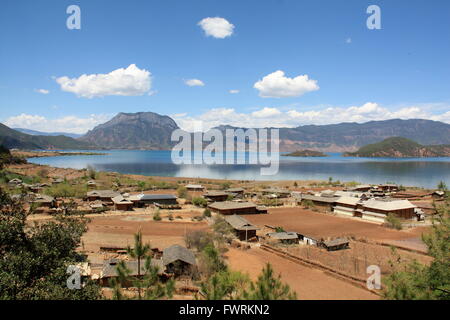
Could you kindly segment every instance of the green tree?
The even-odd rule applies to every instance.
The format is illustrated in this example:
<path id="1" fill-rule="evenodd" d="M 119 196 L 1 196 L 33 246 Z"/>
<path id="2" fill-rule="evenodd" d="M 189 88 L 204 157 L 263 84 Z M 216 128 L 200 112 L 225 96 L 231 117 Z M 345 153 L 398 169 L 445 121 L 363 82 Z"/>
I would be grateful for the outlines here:
<path id="1" fill-rule="evenodd" d="M 76 248 L 81 244 L 81 236 L 86 232 L 88 220 L 80 216 L 56 216 L 53 220 L 36 224 L 27 224 L 27 217 L 29 213 L 24 210 L 22 201 L 13 200 L 0 188 L 0 299 L 24 300 L 55 299 L 66 299 L 70 300 L 85 299 L 91 300 L 100 298 L 100 289 L 96 284 L 89 280 L 85 282 L 81 290 L 72 290 L 67 287 L 68 276 L 67 271 L 68 266 L 80 262 L 86 261 L 86 257 L 77 253 Z"/>
<path id="2" fill-rule="evenodd" d="M 137 277 L 131 276 L 131 272 L 124 261 L 121 261 L 117 266 L 117 278 L 112 278 L 110 284 L 113 288 L 113 299 L 119 300 L 126 299 L 121 289 L 125 283 L 130 283 L 138 289 L 138 299 L 154 300 L 166 297 L 172 298 L 175 287 L 174 279 L 169 280 L 165 285 L 159 280 L 159 267 L 152 264 L 152 259 L 150 249 L 150 245 L 143 243 L 141 230 L 138 233 L 134 235 L 134 247 L 132 248 L 128 246 L 127 251 L 129 256 L 137 261 Z M 145 292 L 144 296 L 142 296 L 142 292 Z M 143 268 L 140 266 L 144 263 Z"/>
<path id="3" fill-rule="evenodd" d="M 177 194 L 179 198 L 183 198 L 186 199 L 188 194 L 187 189 L 185 187 L 181 186 L 177 188 Z"/>
<path id="4" fill-rule="evenodd" d="M 199 197 L 195 197 L 192 199 L 192 203 L 196 206 L 201 207 L 206 207 L 208 202 L 207 201 L 205 198 Z"/>
<path id="5" fill-rule="evenodd" d="M 217 273 L 207 279 L 207 281 L 202 282 L 201 285 L 200 290 L 206 300 L 228 300 L 237 299 L 241 298 L 243 292 L 250 282 L 248 275 L 245 275 L 239 272 L 225 270 Z"/>
<path id="6" fill-rule="evenodd" d="M 137 260 L 137 264 L 138 266 L 137 270 L 139 279 L 141 276 L 141 265 L 142 261 L 148 254 L 150 250 L 150 246 L 147 244 L 143 244 L 141 231 L 139 230 L 134 236 L 134 246 L 132 249 L 129 245 L 127 248 L 128 255 L 132 258 Z M 141 287 L 142 286 L 138 285 L 138 295 L 140 301 L 141 299 Z M 138 281 L 138 284 L 140 284 L 140 281 Z"/>
<path id="7" fill-rule="evenodd" d="M 403 228 L 401 219 L 397 217 L 394 213 L 388 213 L 388 214 L 385 219 L 385 224 L 388 228 L 392 228 L 398 230 L 402 230 L 402 228 Z"/>
<path id="8" fill-rule="evenodd" d="M 274 272 L 269 262 L 264 268 L 255 283 L 251 283 L 249 290 L 244 291 L 243 295 L 245 299 L 254 300 L 293 300 L 297 299 L 296 293 L 290 289 L 289 285 L 285 284 L 281 281 L 281 274 L 276 277 L 274 276 Z"/>
<path id="9" fill-rule="evenodd" d="M 430 265 L 423 265 L 416 261 L 409 263 L 404 263 L 399 257 L 396 262 L 391 264 L 395 271 L 388 276 L 384 282 L 385 287 L 383 293 L 385 299 L 405 300 L 419 299 L 446 300 L 450 300 L 450 222 L 449 205 L 447 202 L 445 206 L 437 208 L 437 218 L 433 223 L 431 232 L 422 235 L 423 242 L 427 245 L 428 253 L 433 259 Z"/>
<path id="10" fill-rule="evenodd" d="M 438 190 L 443 191 L 444 191 L 444 192 L 448 190 L 446 183 L 444 181 L 440 181 L 438 185 L 437 186 Z"/>

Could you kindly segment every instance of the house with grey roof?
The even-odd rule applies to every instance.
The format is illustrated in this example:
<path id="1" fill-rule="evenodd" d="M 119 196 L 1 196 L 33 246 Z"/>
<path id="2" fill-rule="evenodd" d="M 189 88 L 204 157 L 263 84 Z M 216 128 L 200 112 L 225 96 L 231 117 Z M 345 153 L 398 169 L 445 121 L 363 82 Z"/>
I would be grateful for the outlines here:
<path id="1" fill-rule="evenodd" d="M 134 277 L 144 277 L 148 272 L 145 266 L 145 261 L 141 260 L 139 265 L 137 260 L 128 260 L 114 259 L 110 259 L 104 261 L 102 269 L 100 275 L 100 282 L 102 286 L 109 286 L 109 280 L 118 276 L 117 268 L 119 263 L 124 260 L 125 267 L 130 271 L 129 276 Z M 165 268 L 161 259 L 151 259 L 151 266 L 157 268 L 157 274 L 161 277 L 165 277 Z M 132 285 L 131 281 L 126 283 L 122 284 L 124 287 L 128 287 Z"/>
<path id="2" fill-rule="evenodd" d="M 88 201 L 94 201 L 98 200 L 109 203 L 113 203 L 112 199 L 120 195 L 120 193 L 112 190 L 95 190 L 87 192 L 87 197 Z"/>
<path id="3" fill-rule="evenodd" d="M 235 233 L 239 240 L 241 240 L 241 241 L 250 239 L 254 237 L 256 237 L 256 231 L 259 229 L 244 218 L 238 215 L 230 215 L 225 217 L 225 221 L 232 227 Z"/>
<path id="4" fill-rule="evenodd" d="M 128 199 L 129 200 L 134 203 L 134 206 L 138 207 L 142 207 L 148 205 L 158 204 L 163 205 L 176 205 L 178 204 L 176 196 L 171 194 L 146 194 L 140 193 L 142 194 L 133 195 L 129 196 Z"/>
<path id="5" fill-rule="evenodd" d="M 295 232 L 288 232 L 282 231 L 284 232 L 278 232 L 268 233 L 266 236 L 272 240 L 286 244 L 294 244 L 299 242 L 299 238 L 297 233 Z"/>
<path id="6" fill-rule="evenodd" d="M 121 195 L 118 195 L 112 199 L 114 205 L 114 209 L 116 210 L 123 211 L 129 211 L 133 209 L 133 202 L 125 198 Z"/>
<path id="7" fill-rule="evenodd" d="M 241 201 L 242 202 L 234 201 L 224 201 L 220 202 L 215 202 L 207 206 L 211 211 L 225 215 L 242 214 L 252 214 L 267 213 L 267 208 L 258 206 L 254 203 Z"/>
<path id="8" fill-rule="evenodd" d="M 229 195 L 229 193 L 222 191 L 209 191 L 205 193 L 202 196 L 208 200 L 215 202 L 225 201 L 228 199 Z"/>
<path id="9" fill-rule="evenodd" d="M 191 274 L 196 266 L 196 261 L 194 253 L 188 249 L 179 245 L 173 245 L 163 250 L 162 261 L 164 266 L 167 273 L 171 273 L 176 275 Z"/>

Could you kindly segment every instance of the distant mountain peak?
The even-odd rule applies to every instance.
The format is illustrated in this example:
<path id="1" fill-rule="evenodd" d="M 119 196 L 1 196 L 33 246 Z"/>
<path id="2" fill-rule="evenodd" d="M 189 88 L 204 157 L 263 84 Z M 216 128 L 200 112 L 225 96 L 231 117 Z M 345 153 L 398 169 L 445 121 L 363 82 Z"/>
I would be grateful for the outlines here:
<path id="1" fill-rule="evenodd" d="M 168 116 L 162 115 L 152 112 L 145 112 L 129 113 L 121 112 L 107 122 L 97 126 L 91 130 L 79 140 L 97 144 L 106 148 L 133 149 L 169 149 L 173 144 L 170 140 L 172 132 L 179 127 L 173 119 Z"/>

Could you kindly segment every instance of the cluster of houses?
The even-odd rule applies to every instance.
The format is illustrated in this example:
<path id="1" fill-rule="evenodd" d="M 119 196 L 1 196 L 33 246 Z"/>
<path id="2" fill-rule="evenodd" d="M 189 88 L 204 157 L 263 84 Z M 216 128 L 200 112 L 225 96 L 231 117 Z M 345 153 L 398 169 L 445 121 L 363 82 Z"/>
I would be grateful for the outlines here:
<path id="1" fill-rule="evenodd" d="M 152 252 L 151 267 L 156 267 L 158 276 L 163 281 L 173 277 L 178 277 L 186 275 L 192 275 L 195 271 L 197 267 L 196 259 L 194 253 L 185 247 L 178 245 L 173 245 L 161 251 L 156 248 L 152 248 Z M 130 276 L 135 278 L 139 276 L 143 277 L 147 272 L 145 262 L 138 263 L 138 260 L 128 260 L 127 256 L 122 254 L 128 252 L 123 249 L 121 250 L 114 250 L 117 254 L 115 258 L 106 259 L 99 274 L 93 274 L 88 264 L 79 267 L 83 271 L 82 275 L 86 276 L 98 281 L 102 286 L 107 287 L 110 285 L 110 279 L 118 277 L 118 264 L 123 261 L 128 271 Z M 124 287 L 132 286 L 132 283 L 122 283 Z"/>
<path id="2" fill-rule="evenodd" d="M 272 232 L 266 233 L 263 237 L 265 241 L 286 244 L 297 244 L 312 245 L 324 248 L 329 251 L 344 249 L 349 248 L 349 243 L 348 239 L 344 238 L 325 239 L 315 236 L 316 237 L 296 232 L 279 231 L 281 232 Z M 225 221 L 229 224 L 237 238 L 242 241 L 258 241 L 257 231 L 261 229 L 251 223 L 243 217 L 238 215 L 230 215 L 225 217 Z"/>
<path id="3" fill-rule="evenodd" d="M 408 200 L 391 197 L 386 195 L 387 190 L 394 191 L 394 185 L 387 185 L 390 189 L 377 188 L 374 193 L 367 184 L 350 190 L 340 191 L 325 190 L 317 193 L 303 193 L 297 192 L 292 194 L 300 204 L 304 200 L 312 202 L 315 206 L 323 207 L 337 214 L 347 216 L 357 217 L 376 222 L 384 222 L 386 217 L 390 214 L 394 214 L 403 219 L 408 219 L 423 220 L 424 216 L 424 212 L 419 208 Z M 382 193 L 377 190 L 384 190 Z"/>

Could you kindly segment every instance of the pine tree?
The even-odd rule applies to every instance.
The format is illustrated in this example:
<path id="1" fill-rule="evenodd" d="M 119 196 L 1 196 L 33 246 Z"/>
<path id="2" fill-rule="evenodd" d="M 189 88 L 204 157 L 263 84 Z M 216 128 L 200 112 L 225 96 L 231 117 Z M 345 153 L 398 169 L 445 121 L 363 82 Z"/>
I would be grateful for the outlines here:
<path id="1" fill-rule="evenodd" d="M 290 290 L 289 285 L 285 284 L 281 281 L 281 275 L 275 278 L 274 273 L 272 266 L 268 263 L 264 268 L 256 283 L 250 283 L 250 290 L 244 292 L 244 298 L 251 300 L 293 300 L 297 299 L 296 293 Z"/>
<path id="2" fill-rule="evenodd" d="M 428 234 L 422 236 L 423 242 L 428 246 L 428 254 L 434 258 L 429 266 L 423 265 L 416 261 L 406 264 L 404 264 L 399 257 L 399 262 L 392 264 L 395 270 L 385 281 L 384 298 L 398 300 L 426 299 L 439 300 L 450 300 L 450 223 L 449 204 L 447 203 L 442 207 L 436 208 L 438 213 L 436 221 L 433 222 L 432 231 Z"/>
<path id="3" fill-rule="evenodd" d="M 122 292 L 122 286 L 126 283 L 130 283 L 138 289 L 138 299 L 154 300 L 163 298 L 165 297 L 172 298 L 175 287 L 175 283 L 173 279 L 168 280 L 164 285 L 159 278 L 159 267 L 152 264 L 152 258 L 150 252 L 150 245 L 143 243 L 141 230 L 138 233 L 134 235 L 134 247 L 132 248 L 128 246 L 127 251 L 130 257 L 137 260 L 137 276 L 135 277 L 131 276 L 131 270 L 128 269 L 124 261 L 121 261 L 117 266 L 117 279 L 112 279 L 110 282 L 111 287 L 113 287 L 113 299 L 120 300 L 125 298 Z M 145 293 L 144 297 L 141 295 L 143 290 Z M 144 263 L 143 268 L 140 267 Z"/>

